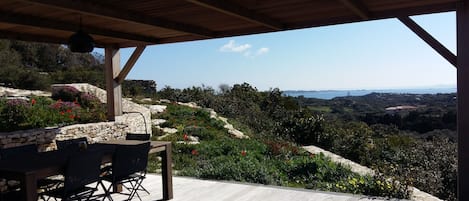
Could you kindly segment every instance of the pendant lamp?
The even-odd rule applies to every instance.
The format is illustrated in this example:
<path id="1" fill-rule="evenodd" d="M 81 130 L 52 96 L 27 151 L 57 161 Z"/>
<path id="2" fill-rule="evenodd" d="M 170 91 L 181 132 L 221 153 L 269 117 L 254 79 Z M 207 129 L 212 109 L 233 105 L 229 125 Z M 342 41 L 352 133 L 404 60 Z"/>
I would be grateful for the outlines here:
<path id="1" fill-rule="evenodd" d="M 80 18 L 80 27 L 78 31 L 71 35 L 68 41 L 68 46 L 71 51 L 71 52 L 88 53 L 92 51 L 93 51 L 95 43 L 94 42 L 93 38 L 88 34 L 82 30 L 82 26 L 81 17 Z"/>

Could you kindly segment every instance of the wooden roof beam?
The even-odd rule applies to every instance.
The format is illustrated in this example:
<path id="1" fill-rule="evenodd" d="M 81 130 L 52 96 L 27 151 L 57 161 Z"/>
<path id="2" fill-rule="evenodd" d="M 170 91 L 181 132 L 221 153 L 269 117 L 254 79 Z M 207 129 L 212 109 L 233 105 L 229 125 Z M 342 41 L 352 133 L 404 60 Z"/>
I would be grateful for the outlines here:
<path id="1" fill-rule="evenodd" d="M 54 43 L 57 44 L 63 44 L 63 42 L 62 38 L 46 36 L 44 35 L 28 34 L 16 32 L 8 31 L 4 30 L 0 30 L 0 38 L 5 38 L 13 40 L 27 41 L 34 42 Z"/>
<path id="2" fill-rule="evenodd" d="M 22 25 L 43 28 L 65 31 L 76 32 L 78 29 L 78 25 L 76 25 L 56 20 L 37 17 L 36 16 L 22 15 L 14 13 L 5 12 L 1 11 L 0 14 L 0 22 L 4 22 L 10 24 Z M 123 39 L 128 40 L 138 41 L 144 43 L 155 44 L 159 42 L 158 38 L 151 37 L 134 34 L 105 30 L 99 28 L 84 26 L 83 29 L 86 32 L 90 34 Z"/>
<path id="3" fill-rule="evenodd" d="M 214 32 L 210 30 L 205 28 L 173 21 L 162 18 L 143 15 L 138 12 L 129 10 L 115 6 L 101 4 L 96 1 L 74 0 L 20 0 L 26 2 L 66 10 L 83 14 L 87 14 L 110 19 L 148 25 L 167 29 L 211 38 L 215 36 Z"/>
<path id="4" fill-rule="evenodd" d="M 262 25 L 278 31 L 284 29 L 284 25 L 269 17 L 253 11 L 234 3 L 230 1 L 208 0 L 187 0 L 187 1 L 201 6 L 207 8 L 229 15 L 246 20 L 247 21 Z"/>
<path id="5" fill-rule="evenodd" d="M 370 18 L 370 14 L 366 6 L 359 0 L 340 0 L 341 3 L 351 10 L 357 15 L 364 20 L 369 20 Z"/>
<path id="6" fill-rule="evenodd" d="M 408 16 L 404 17 L 399 17 L 398 19 L 411 30 L 418 36 L 434 49 L 436 51 L 450 63 L 455 67 L 457 67 L 457 58 L 455 54 L 453 53 L 442 44 L 436 39 L 432 36 Z"/>

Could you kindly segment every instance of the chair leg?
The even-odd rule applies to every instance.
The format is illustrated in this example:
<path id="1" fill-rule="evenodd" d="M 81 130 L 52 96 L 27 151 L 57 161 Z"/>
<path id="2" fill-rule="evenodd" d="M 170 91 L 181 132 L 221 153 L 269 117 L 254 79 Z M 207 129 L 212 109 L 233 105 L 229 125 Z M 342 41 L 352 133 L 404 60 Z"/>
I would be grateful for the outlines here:
<path id="1" fill-rule="evenodd" d="M 135 181 L 134 185 L 131 181 L 130 184 L 132 186 L 132 190 L 129 196 L 129 200 L 133 199 L 133 198 L 136 194 L 137 196 L 138 197 L 140 201 L 142 201 L 141 197 L 140 196 L 137 191 L 142 187 L 143 178 L 139 177 L 141 178 L 138 178 L 133 181 Z"/>
<path id="2" fill-rule="evenodd" d="M 91 191 L 89 196 L 87 197 L 86 201 L 88 201 L 92 198 L 95 191 L 97 191 L 98 188 L 100 184 L 98 183 L 100 182 L 97 182 L 96 187 L 95 186 L 94 191 Z"/>
<path id="3" fill-rule="evenodd" d="M 102 187 L 104 191 L 104 195 L 102 201 L 103 201 L 107 198 L 109 199 L 107 200 L 113 201 L 112 196 L 111 198 L 111 193 L 110 193 L 112 188 L 112 184 L 108 187 L 110 188 L 106 188 L 103 182 L 101 180 L 99 183 Z"/>

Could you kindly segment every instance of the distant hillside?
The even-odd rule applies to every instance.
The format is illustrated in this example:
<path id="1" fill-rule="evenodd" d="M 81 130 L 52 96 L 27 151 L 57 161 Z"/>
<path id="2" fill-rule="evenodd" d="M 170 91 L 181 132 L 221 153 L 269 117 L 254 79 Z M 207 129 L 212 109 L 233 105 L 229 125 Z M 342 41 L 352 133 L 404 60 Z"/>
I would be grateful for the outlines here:
<path id="1" fill-rule="evenodd" d="M 9 40 L 0 40 L 0 85 L 14 88 L 27 89 L 32 89 L 49 90 L 51 84 L 58 83 L 71 83 L 84 82 L 99 86 L 104 86 L 103 61 L 102 56 L 94 53 L 92 54 L 72 53 L 68 48 L 62 45 L 53 44 L 37 43 Z"/>
<path id="2" fill-rule="evenodd" d="M 329 118 L 336 118 L 348 120 L 359 120 L 369 124 L 393 124 L 397 126 L 401 129 L 415 131 L 423 133 L 437 129 L 445 129 L 456 130 L 456 108 L 457 102 L 455 93 L 445 94 L 402 94 L 380 93 L 373 93 L 363 96 L 356 96 L 340 97 L 329 100 L 297 97 L 300 107 L 308 108 L 318 113 L 323 113 Z"/>
<path id="3" fill-rule="evenodd" d="M 104 70 L 104 56 L 95 52 L 91 53 L 72 53 L 66 46 L 55 44 L 37 43 L 9 40 L 0 40 L 0 86 L 22 89 L 43 90 L 50 90 L 50 84 L 87 83 L 97 86 L 101 88 L 105 88 L 104 79 L 105 81 Z M 141 96 L 152 97 L 156 92 L 156 83 L 152 80 L 126 80 L 123 84 L 123 94 L 126 96 Z"/>

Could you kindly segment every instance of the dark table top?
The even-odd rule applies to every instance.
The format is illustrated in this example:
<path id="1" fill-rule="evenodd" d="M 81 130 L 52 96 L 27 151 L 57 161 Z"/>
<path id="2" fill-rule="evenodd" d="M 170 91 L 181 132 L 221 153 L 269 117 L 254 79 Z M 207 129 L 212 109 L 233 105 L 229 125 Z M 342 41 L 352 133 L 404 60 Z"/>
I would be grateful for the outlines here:
<path id="1" fill-rule="evenodd" d="M 80 152 L 78 147 L 68 149 L 44 152 L 20 155 L 16 157 L 2 160 L 0 160 L 0 177 L 10 178 L 9 173 L 12 177 L 16 177 L 20 172 L 22 174 L 35 171 L 40 173 L 36 177 L 41 178 L 53 175 L 60 171 L 68 161 L 66 160 L 74 154 L 79 154 Z M 149 141 L 125 140 L 110 140 L 88 145 L 86 150 L 99 152 L 99 153 L 108 158 L 113 154 L 117 145 L 131 145 L 148 142 Z M 151 141 L 151 149 L 161 151 L 165 150 L 165 146 L 172 142 L 156 141 Z"/>

